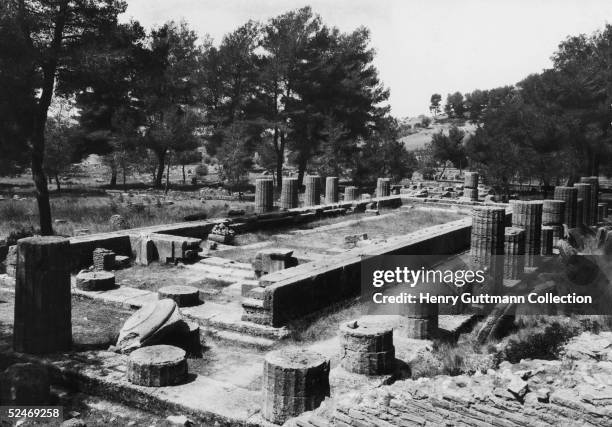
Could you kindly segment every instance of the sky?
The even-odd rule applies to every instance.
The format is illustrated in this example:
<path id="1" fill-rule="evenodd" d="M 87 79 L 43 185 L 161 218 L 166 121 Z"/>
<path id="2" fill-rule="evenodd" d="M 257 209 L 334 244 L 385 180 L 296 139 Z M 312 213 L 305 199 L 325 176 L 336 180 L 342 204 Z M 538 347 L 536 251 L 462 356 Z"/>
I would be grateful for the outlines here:
<path id="1" fill-rule="evenodd" d="M 158 26 L 169 20 L 186 20 L 198 34 L 211 36 L 215 43 L 219 43 L 224 35 L 250 19 L 264 22 L 273 16 L 308 5 L 323 18 L 324 23 L 347 32 L 363 25 L 371 30 L 371 44 L 377 53 L 375 61 L 381 80 L 392 92 L 389 101 L 394 117 L 405 117 L 428 113 L 430 94 L 439 93 L 445 98 L 448 93 L 459 91 L 463 93 L 516 83 L 528 75 L 550 67 L 550 58 L 561 41 L 570 35 L 590 34 L 612 21 L 612 0 L 352 0 L 128 0 L 128 9 L 122 20 L 136 19 L 146 27 Z"/>

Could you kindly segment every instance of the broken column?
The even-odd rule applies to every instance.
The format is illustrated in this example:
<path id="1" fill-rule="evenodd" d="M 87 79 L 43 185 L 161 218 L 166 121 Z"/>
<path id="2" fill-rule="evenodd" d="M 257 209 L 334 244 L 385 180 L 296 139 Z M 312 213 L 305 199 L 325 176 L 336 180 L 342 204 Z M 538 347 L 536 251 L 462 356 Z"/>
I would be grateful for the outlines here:
<path id="1" fill-rule="evenodd" d="M 113 251 L 103 248 L 96 248 L 93 252 L 93 265 L 95 270 L 104 270 L 109 271 L 115 269 L 115 254 Z"/>
<path id="2" fill-rule="evenodd" d="M 258 251 L 252 263 L 257 278 L 258 278 L 265 274 L 269 274 L 281 270 L 292 267 L 297 265 L 297 259 L 291 255 L 293 255 L 293 250 L 284 248 L 268 248 Z"/>
<path id="3" fill-rule="evenodd" d="M 525 235 L 525 267 L 535 267 L 541 252 L 541 238 L 542 216 L 543 205 L 542 201 L 527 201 L 511 200 L 512 214 L 512 227 L 523 228 Z"/>
<path id="4" fill-rule="evenodd" d="M 161 387 L 180 384 L 184 382 L 187 378 L 188 369 L 186 358 L 186 352 L 180 348 L 168 345 L 155 345 L 138 349 L 132 352 L 129 357 L 127 371 L 128 381 L 137 385 L 151 387 Z"/>
<path id="5" fill-rule="evenodd" d="M 304 202 L 304 206 L 315 206 L 320 204 L 321 182 L 320 176 L 314 176 L 311 175 L 304 177 L 305 189 Z"/>
<path id="6" fill-rule="evenodd" d="M 263 385 L 263 396 L 262 415 L 268 421 L 278 424 L 283 424 L 287 419 L 295 417 L 304 412 L 316 409 L 330 393 L 329 375 L 330 361 L 318 353 L 300 348 L 290 348 L 273 351 L 267 354 L 264 362 Z"/>
<path id="7" fill-rule="evenodd" d="M 504 243 L 505 221 L 505 207 L 475 207 L 472 212 L 471 242 L 470 255 L 471 262 L 475 268 L 486 270 L 489 277 L 486 281 L 481 284 L 474 284 L 473 293 L 477 295 L 480 294 L 488 294 L 493 295 L 498 294 L 502 287 L 503 283 L 503 265 Z"/>
<path id="8" fill-rule="evenodd" d="M 474 201 L 478 201 L 478 188 L 479 174 L 476 172 L 464 172 L 464 197 L 469 200 Z"/>
<path id="9" fill-rule="evenodd" d="M 273 178 L 256 178 L 255 195 L 255 213 L 261 213 L 268 212 L 273 210 Z"/>
<path id="10" fill-rule="evenodd" d="M 597 208 L 597 222 L 602 222 L 607 218 L 608 214 L 607 212 L 608 208 L 608 204 L 606 203 L 598 203 Z"/>
<path id="11" fill-rule="evenodd" d="M 285 177 L 282 184 L 280 204 L 280 208 L 284 210 L 292 209 L 298 207 L 298 179 L 291 177 Z"/>
<path id="12" fill-rule="evenodd" d="M 576 228 L 576 215 L 577 193 L 577 188 L 571 187 L 557 186 L 559 187 L 555 187 L 554 194 L 554 199 L 561 200 L 565 202 L 564 216 L 563 220 L 563 224 L 566 224 L 568 228 Z"/>
<path id="13" fill-rule="evenodd" d="M 542 226 L 541 245 L 541 254 L 544 256 L 549 256 L 553 255 L 554 230 L 552 226 Z"/>
<path id="14" fill-rule="evenodd" d="M 358 200 L 359 198 L 358 188 L 354 186 L 348 186 L 346 187 L 345 188 L 344 197 L 344 201 L 351 201 Z"/>
<path id="15" fill-rule="evenodd" d="M 393 343 L 393 328 L 382 327 L 356 321 L 352 321 L 341 324 L 340 329 L 341 360 L 340 364 L 346 371 L 360 374 L 371 375 L 382 375 L 390 373 L 393 370 L 395 361 L 395 349 Z"/>
<path id="16" fill-rule="evenodd" d="M 69 268 L 70 248 L 69 240 L 61 237 L 47 236 L 21 239 L 17 244 L 17 269 L 16 276 L 13 347 L 16 352 L 31 353 L 48 353 L 69 350 L 72 344 L 70 272 Z"/>
<path id="17" fill-rule="evenodd" d="M 338 203 L 338 177 L 326 177 L 325 200 L 326 204 Z"/>
<path id="18" fill-rule="evenodd" d="M 556 245 L 557 241 L 563 237 L 563 222 L 565 211 L 565 202 L 560 200 L 549 199 L 543 201 L 542 225 L 552 227 L 553 231 L 553 245 Z"/>
<path id="19" fill-rule="evenodd" d="M 598 177 L 594 176 L 580 178 L 580 183 L 586 183 L 591 185 L 590 206 L 590 222 L 586 225 L 595 225 L 597 222 L 597 208 L 599 201 L 598 197 L 599 189 L 599 181 Z"/>
<path id="20" fill-rule="evenodd" d="M 583 225 L 584 223 L 584 201 L 582 198 L 577 198 L 576 205 L 576 226 L 579 227 Z"/>
<path id="21" fill-rule="evenodd" d="M 573 185 L 577 190 L 577 201 L 582 199 L 582 209 L 577 207 L 577 225 L 592 225 L 593 217 L 591 211 L 593 207 L 591 200 L 591 193 L 592 185 L 588 183 L 577 183 Z"/>
<path id="22" fill-rule="evenodd" d="M 518 227 L 506 227 L 504 234 L 504 279 L 519 280 L 524 271 L 525 261 L 525 233 L 523 229 Z"/>
<path id="23" fill-rule="evenodd" d="M 390 179 L 388 178 L 378 178 L 377 183 L 376 192 L 376 196 L 377 198 L 382 197 L 388 197 L 390 194 Z"/>
<path id="24" fill-rule="evenodd" d="M 171 299 L 176 303 L 178 307 L 189 307 L 201 304 L 199 292 L 199 289 L 191 286 L 181 285 L 168 285 L 170 286 L 161 287 L 158 291 L 158 297 L 160 300 L 167 299 Z"/>
<path id="25" fill-rule="evenodd" d="M 404 304 L 400 305 L 400 314 L 402 317 L 401 323 L 402 327 L 400 330 L 403 337 L 415 339 L 432 339 L 437 335 L 438 329 L 438 320 L 439 308 L 437 303 L 432 303 L 420 302 L 418 291 L 415 295 L 417 300 L 413 303 Z"/>

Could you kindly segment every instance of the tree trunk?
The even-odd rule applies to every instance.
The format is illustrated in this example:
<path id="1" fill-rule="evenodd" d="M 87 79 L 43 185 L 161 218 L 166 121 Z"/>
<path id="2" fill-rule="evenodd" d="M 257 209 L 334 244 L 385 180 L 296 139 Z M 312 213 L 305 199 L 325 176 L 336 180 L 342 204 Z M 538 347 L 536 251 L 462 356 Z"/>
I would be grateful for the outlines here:
<path id="1" fill-rule="evenodd" d="M 303 179 L 306 171 L 307 163 L 306 157 L 302 155 L 300 155 L 298 161 L 298 188 L 301 188 L 303 183 Z"/>
<path id="2" fill-rule="evenodd" d="M 170 173 L 170 161 L 168 161 L 167 167 L 166 178 L 165 193 L 167 194 L 169 190 L 170 181 L 169 177 Z"/>
<path id="3" fill-rule="evenodd" d="M 281 192 L 282 186 L 282 175 L 284 159 L 284 153 L 285 139 L 283 133 L 276 127 L 274 135 L 274 146 L 276 157 L 276 172 L 277 190 Z"/>
<path id="4" fill-rule="evenodd" d="M 165 161 L 166 151 L 165 149 L 163 150 L 156 151 L 156 152 L 158 159 L 158 164 L 157 173 L 155 177 L 155 180 L 154 185 L 157 189 L 162 187 L 162 182 L 165 165 Z"/>
<path id="5" fill-rule="evenodd" d="M 42 133 L 36 137 L 42 140 L 33 144 L 32 155 L 32 175 L 36 191 L 36 197 L 38 206 L 41 235 L 46 236 L 53 235 L 49 197 L 47 184 L 47 180 L 42 167 L 44 147 L 44 136 Z"/>
<path id="6" fill-rule="evenodd" d="M 57 174 L 55 174 L 55 181 L 57 189 L 57 192 L 61 192 L 61 187 L 59 178 Z"/>
<path id="7" fill-rule="evenodd" d="M 183 163 L 182 168 L 183 184 L 184 186 L 186 183 L 186 177 L 185 166 Z"/>
<path id="8" fill-rule="evenodd" d="M 117 172 L 116 167 L 111 167 L 111 174 L 110 187 L 112 188 L 116 187 L 117 179 Z"/>

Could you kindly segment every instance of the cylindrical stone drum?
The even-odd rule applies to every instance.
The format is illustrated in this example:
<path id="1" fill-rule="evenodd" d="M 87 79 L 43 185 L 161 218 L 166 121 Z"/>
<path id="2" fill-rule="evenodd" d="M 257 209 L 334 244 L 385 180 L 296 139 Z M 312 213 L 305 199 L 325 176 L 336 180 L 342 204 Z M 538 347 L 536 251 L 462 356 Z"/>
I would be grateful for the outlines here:
<path id="1" fill-rule="evenodd" d="M 346 188 L 345 186 L 344 197 L 344 201 L 354 201 L 359 199 L 358 187 L 354 186 L 347 186 Z"/>
<path id="2" fill-rule="evenodd" d="M 102 248 L 96 248 L 93 252 L 93 261 L 94 269 L 99 270 L 104 270 L 109 271 L 115 269 L 115 254 L 113 251 Z"/>
<path id="3" fill-rule="evenodd" d="M 542 222 L 543 225 L 562 225 L 563 223 L 565 212 L 565 202 L 561 200 L 548 199 L 542 201 L 543 205 L 543 209 Z"/>
<path id="4" fill-rule="evenodd" d="M 554 233 L 554 228 L 551 226 L 542 226 L 541 245 L 541 254 L 544 256 L 549 256 L 553 255 Z"/>
<path id="5" fill-rule="evenodd" d="M 376 197 L 388 197 L 390 194 L 390 179 L 388 178 L 378 178 L 377 182 L 376 193 Z"/>
<path id="6" fill-rule="evenodd" d="M 272 211 L 273 207 L 273 178 L 256 178 L 255 199 L 255 213 L 262 213 Z"/>
<path id="7" fill-rule="evenodd" d="M 582 199 L 582 210 L 577 209 L 577 225 L 592 225 L 592 221 L 593 219 L 591 211 L 593 207 L 591 203 L 591 184 L 585 183 L 577 183 L 573 185 L 577 190 L 577 200 Z"/>
<path id="8" fill-rule="evenodd" d="M 603 222 L 608 216 L 607 209 L 608 211 L 608 204 L 606 203 L 598 203 L 597 208 L 597 221 L 599 222 Z"/>
<path id="9" fill-rule="evenodd" d="M 588 177 L 581 177 L 580 180 L 581 183 L 586 183 L 591 185 L 591 189 L 590 204 L 591 204 L 590 211 L 591 215 L 590 220 L 591 222 L 587 225 L 595 225 L 597 222 L 597 208 L 599 201 L 598 195 L 599 193 L 599 181 L 598 177 L 594 176 Z"/>
<path id="10" fill-rule="evenodd" d="M 535 267 L 538 259 L 541 253 L 541 237 L 542 217 L 543 205 L 542 201 L 527 201 L 511 200 L 512 216 L 512 226 L 520 228 L 524 230 L 525 252 L 525 267 Z"/>
<path id="11" fill-rule="evenodd" d="M 402 317 L 400 333 L 403 337 L 417 339 L 431 339 L 437 335 L 438 327 L 438 321 L 439 307 L 437 303 L 423 303 L 419 302 L 419 296 L 417 295 L 417 302 L 404 304 L 400 305 L 400 313 Z"/>
<path id="12" fill-rule="evenodd" d="M 361 322 L 352 321 L 341 324 L 340 329 L 341 360 L 340 364 L 347 371 L 360 374 L 371 375 L 383 375 L 391 372 L 394 368 L 395 356 L 395 349 L 393 343 L 393 328 L 382 327 Z"/>
<path id="13" fill-rule="evenodd" d="M 501 207 L 488 207 L 477 207 L 473 209 L 472 214 L 471 242 L 470 255 L 471 262 L 474 267 L 487 270 L 489 279 L 481 284 L 474 284 L 473 294 L 496 294 L 500 291 L 503 284 L 503 263 L 504 243 L 505 221 L 505 208 Z"/>
<path id="14" fill-rule="evenodd" d="M 70 262 L 70 240 L 60 237 L 48 236 L 46 237 L 34 237 L 22 239 L 17 242 L 17 256 L 13 344 L 15 351 L 25 353 L 47 353 L 70 350 L 72 342 Z"/>
<path id="15" fill-rule="evenodd" d="M 468 200 L 473 201 L 478 201 L 479 194 L 477 188 L 464 188 L 463 193 L 463 197 Z"/>
<path id="16" fill-rule="evenodd" d="M 299 194 L 298 179 L 293 177 L 285 177 L 283 179 L 281 192 L 280 207 L 281 209 L 286 210 L 296 208 L 298 207 L 299 200 L 298 198 Z"/>
<path id="17" fill-rule="evenodd" d="M 327 204 L 338 203 L 338 177 L 326 177 L 325 198 L 325 203 Z"/>
<path id="18" fill-rule="evenodd" d="M 554 199 L 561 200 L 565 202 L 565 207 L 563 223 L 567 225 L 568 228 L 576 228 L 576 215 L 577 193 L 577 189 L 573 187 L 564 187 L 560 186 L 555 188 L 554 193 Z"/>
<path id="19" fill-rule="evenodd" d="M 474 189 L 478 187 L 479 174 L 476 172 L 464 172 L 464 188 L 470 188 Z"/>
<path id="20" fill-rule="evenodd" d="M 316 409 L 330 393 L 329 375 L 330 361 L 318 353 L 300 348 L 286 348 L 269 352 L 265 357 L 263 379 L 263 397 L 262 414 L 265 419 L 276 424 L 283 424 L 287 419 L 295 417 L 304 412 Z"/>
<path id="21" fill-rule="evenodd" d="M 504 278 L 509 279 L 516 280 L 520 278 L 524 271 L 525 261 L 525 233 L 523 229 L 518 227 L 506 227 L 504 235 Z"/>
<path id="22" fill-rule="evenodd" d="M 128 362 L 127 376 L 129 381 L 134 384 L 150 387 L 161 387 L 180 384 L 186 380 L 188 372 L 188 368 L 186 358 L 186 352 L 180 348 L 168 345 L 155 345 L 139 348 L 130 354 Z"/>
<path id="23" fill-rule="evenodd" d="M 321 180 L 320 176 L 304 176 L 305 189 L 304 202 L 304 206 L 315 206 L 320 204 L 321 186 Z"/>

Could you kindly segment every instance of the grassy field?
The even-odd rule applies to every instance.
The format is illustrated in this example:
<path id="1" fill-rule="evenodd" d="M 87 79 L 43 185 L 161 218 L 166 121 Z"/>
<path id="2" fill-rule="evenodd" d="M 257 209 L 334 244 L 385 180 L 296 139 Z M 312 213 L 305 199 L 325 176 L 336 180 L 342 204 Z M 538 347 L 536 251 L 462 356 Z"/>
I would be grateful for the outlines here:
<path id="1" fill-rule="evenodd" d="M 219 201 L 208 201 L 204 203 L 196 198 L 179 199 L 165 198 L 160 194 L 152 194 L 139 199 L 131 204 L 127 198 L 120 199 L 104 194 L 71 193 L 52 197 L 51 202 L 52 215 L 56 234 L 68 236 L 76 235 L 78 230 L 86 229 L 88 233 L 104 232 L 110 231 L 109 218 L 116 213 L 125 217 L 132 228 L 159 224 L 179 222 L 183 221 L 185 216 L 193 214 L 204 214 L 208 217 L 224 216 L 230 206 L 230 202 Z M 12 199 L 0 201 L 0 237 L 8 235 L 12 232 L 20 230 L 38 230 L 38 213 L 36 201 L 32 198 L 17 200 Z M 247 203 L 231 202 L 231 206 L 240 206 L 244 209 L 248 209 Z"/>

